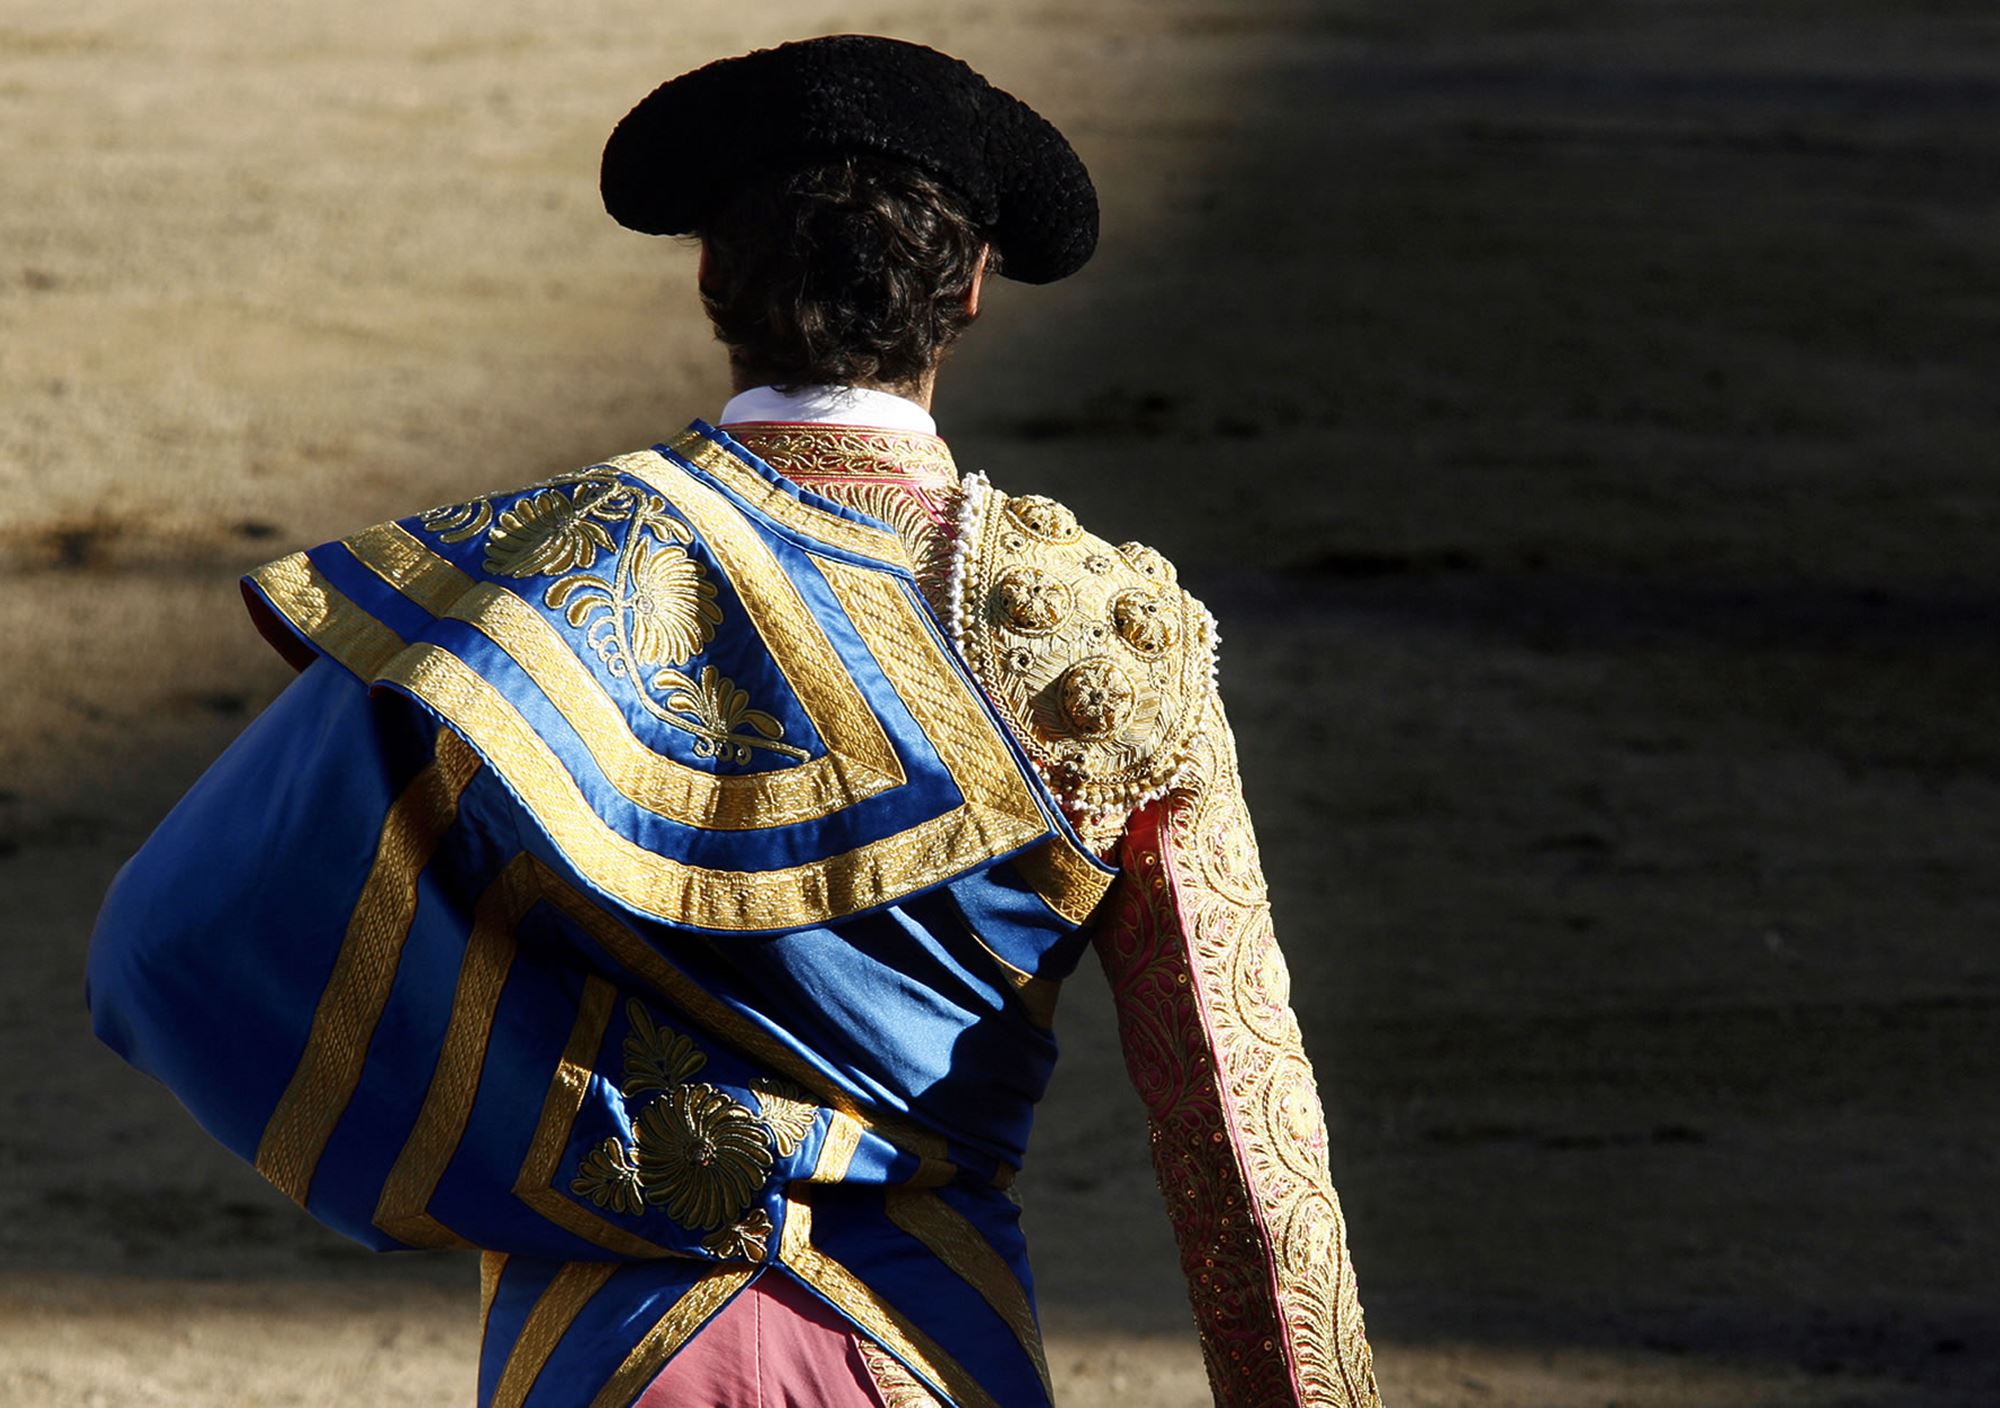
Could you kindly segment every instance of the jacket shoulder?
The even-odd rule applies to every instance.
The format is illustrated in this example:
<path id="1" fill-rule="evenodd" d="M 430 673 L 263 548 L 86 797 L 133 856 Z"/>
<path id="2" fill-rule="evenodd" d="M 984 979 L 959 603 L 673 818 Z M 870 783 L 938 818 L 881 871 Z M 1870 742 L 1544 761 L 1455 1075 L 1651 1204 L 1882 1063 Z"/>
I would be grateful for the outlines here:
<path id="1" fill-rule="evenodd" d="M 945 592 L 951 631 L 972 672 L 1000 709 L 1055 796 L 1089 833 L 1114 827 L 1136 808 L 1171 790 L 1189 765 L 1214 679 L 1217 637 L 1213 616 L 1178 583 L 1174 566 L 1156 550 L 1131 541 L 1116 545 L 1085 530 L 1070 509 L 1044 496 L 1005 494 L 976 474 L 966 478 Z"/>

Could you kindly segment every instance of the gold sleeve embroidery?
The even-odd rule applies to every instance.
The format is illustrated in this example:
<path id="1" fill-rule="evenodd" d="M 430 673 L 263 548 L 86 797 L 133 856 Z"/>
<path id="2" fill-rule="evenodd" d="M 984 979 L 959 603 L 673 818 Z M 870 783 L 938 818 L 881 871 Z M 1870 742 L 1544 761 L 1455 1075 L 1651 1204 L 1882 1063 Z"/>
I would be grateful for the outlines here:
<path id="1" fill-rule="evenodd" d="M 1234 745 L 1219 697 L 1210 691 L 1191 767 L 1175 792 L 1134 812 L 1120 842 L 1121 873 L 1095 944 L 1113 989 L 1128 1070 L 1148 1109 L 1155 1165 L 1186 1272 L 1216 1403 L 1234 1408 L 1304 1405 L 1380 1408 L 1341 1208 L 1328 1171 L 1326 1130 L 1320 1100 L 1289 1002 L 1289 976 L 1274 937 L 1258 851 L 1241 790 Z"/>

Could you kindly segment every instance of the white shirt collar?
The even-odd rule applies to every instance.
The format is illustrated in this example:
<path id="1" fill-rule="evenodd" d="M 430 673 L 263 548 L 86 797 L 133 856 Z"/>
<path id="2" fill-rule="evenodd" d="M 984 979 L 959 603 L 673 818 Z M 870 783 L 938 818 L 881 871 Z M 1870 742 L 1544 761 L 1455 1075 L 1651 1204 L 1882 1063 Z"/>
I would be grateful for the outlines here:
<path id="1" fill-rule="evenodd" d="M 936 435 L 936 421 L 927 410 L 909 399 L 875 388 L 829 385 L 817 385 L 783 393 L 770 385 L 753 388 L 733 396 L 725 405 L 716 424 L 723 426 L 751 423 L 813 423 L 857 425 Z"/>

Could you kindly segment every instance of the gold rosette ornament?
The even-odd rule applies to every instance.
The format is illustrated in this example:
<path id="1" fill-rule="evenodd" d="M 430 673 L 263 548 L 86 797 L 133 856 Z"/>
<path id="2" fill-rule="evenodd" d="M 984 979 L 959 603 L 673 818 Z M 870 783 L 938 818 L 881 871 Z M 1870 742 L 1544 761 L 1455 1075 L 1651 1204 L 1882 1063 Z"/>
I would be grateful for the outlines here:
<path id="1" fill-rule="evenodd" d="M 722 617 L 715 584 L 706 578 L 700 566 L 682 549 L 671 544 L 654 549 L 641 542 L 633 563 L 629 588 L 632 656 L 642 664 L 680 663 L 691 658 L 707 645 Z"/>
<path id="2" fill-rule="evenodd" d="M 678 1087 L 642 1110 L 636 1122 L 637 1165 L 647 1200 L 663 1206 L 673 1220 L 698 1230 L 712 1230 L 736 1218 L 763 1187 L 774 1166 L 766 1127 L 752 1111 L 712 1085 L 695 1081 Z"/>

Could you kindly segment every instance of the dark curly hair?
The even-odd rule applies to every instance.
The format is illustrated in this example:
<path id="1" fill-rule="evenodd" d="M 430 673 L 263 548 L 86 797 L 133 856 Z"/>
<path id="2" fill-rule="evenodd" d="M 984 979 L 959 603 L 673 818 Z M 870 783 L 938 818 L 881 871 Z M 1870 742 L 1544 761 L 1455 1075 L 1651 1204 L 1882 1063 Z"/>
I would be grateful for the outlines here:
<path id="1" fill-rule="evenodd" d="M 732 362 L 754 380 L 787 389 L 812 384 L 874 384 L 901 388 L 919 383 L 971 320 L 965 305 L 986 244 L 958 198 L 913 165 L 865 156 L 847 156 L 740 181 L 698 231 L 707 253 L 701 296 L 718 337 L 730 348 Z"/>

